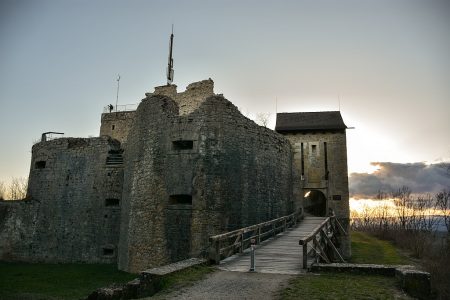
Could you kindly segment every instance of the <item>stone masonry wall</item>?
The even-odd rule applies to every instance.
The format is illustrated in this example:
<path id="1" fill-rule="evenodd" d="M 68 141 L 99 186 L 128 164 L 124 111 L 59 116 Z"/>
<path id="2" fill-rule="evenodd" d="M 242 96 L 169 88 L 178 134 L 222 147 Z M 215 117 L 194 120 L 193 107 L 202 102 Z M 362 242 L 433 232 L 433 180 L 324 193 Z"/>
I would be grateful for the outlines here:
<path id="1" fill-rule="evenodd" d="M 129 131 L 132 125 L 134 119 L 135 111 L 126 111 L 124 112 L 120 112 L 102 113 L 101 119 L 100 136 L 109 136 L 114 139 L 117 139 L 122 144 L 126 144 L 127 139 Z"/>
<path id="2" fill-rule="evenodd" d="M 291 151 L 289 142 L 281 135 L 258 125 L 241 115 L 235 106 L 221 96 L 213 96 L 203 100 L 198 109 L 189 114 L 180 111 L 176 102 L 170 98 L 162 95 L 148 94 L 138 107 L 133 128 L 130 133 L 125 154 L 124 186 L 119 249 L 119 269 L 136 272 L 207 252 L 209 236 L 289 214 L 293 209 L 291 198 Z"/>
<path id="3" fill-rule="evenodd" d="M 116 258 L 120 220 L 120 204 L 123 175 L 123 168 L 119 163 L 109 167 L 106 162 L 110 153 L 120 151 L 120 143 L 107 137 L 86 139 L 78 138 L 64 138 L 38 143 L 33 146 L 29 181 L 28 202 L 7 204 L 6 217 L 2 222 L 9 226 L 0 225 L 0 235 L 10 242 L 1 244 L 0 257 L 14 260 L 56 262 L 73 262 L 108 263 L 115 262 Z M 24 239 L 19 243 L 15 244 L 18 233 L 23 232 Z"/>
<path id="4" fill-rule="evenodd" d="M 191 113 L 197 109 L 203 102 L 206 98 L 214 95 L 214 82 L 210 79 L 192 83 L 187 86 L 186 91 L 179 93 L 176 92 L 177 85 L 168 85 L 156 87 L 153 95 L 163 95 L 169 97 L 177 103 L 179 110 L 179 115 L 186 115 Z M 148 97 L 153 94 L 147 93 L 146 96 Z"/>
<path id="5" fill-rule="evenodd" d="M 308 200 L 304 198 L 305 191 L 316 190 L 322 192 L 325 196 L 327 200 L 327 207 L 333 209 L 336 215 L 347 229 L 349 229 L 349 200 L 348 179 L 346 137 L 345 132 L 318 132 L 314 133 L 284 133 L 283 135 L 291 142 L 293 150 L 293 195 L 297 206 L 300 206 Z M 342 252 L 346 257 L 350 257 L 350 241 L 348 237 L 341 240 L 341 247 Z M 302 181 L 301 174 L 301 146 L 303 142 L 304 176 Z M 325 147 L 324 143 L 326 143 L 327 152 L 328 180 L 325 177 Z"/>
<path id="6" fill-rule="evenodd" d="M 30 257 L 30 251 L 33 245 L 32 240 L 37 216 L 37 212 L 39 208 L 39 202 L 30 200 L 19 200 L 15 201 L 0 201 L 0 260 L 6 261 L 25 260 Z"/>

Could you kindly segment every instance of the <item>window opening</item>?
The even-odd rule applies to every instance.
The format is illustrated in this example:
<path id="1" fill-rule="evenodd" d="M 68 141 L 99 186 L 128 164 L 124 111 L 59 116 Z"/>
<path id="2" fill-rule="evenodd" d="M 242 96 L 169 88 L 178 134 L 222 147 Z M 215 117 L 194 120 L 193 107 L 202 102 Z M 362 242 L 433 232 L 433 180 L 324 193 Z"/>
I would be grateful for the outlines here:
<path id="1" fill-rule="evenodd" d="M 114 206 L 119 206 L 120 200 L 116 198 L 109 198 L 105 199 L 105 206 L 109 207 Z"/>
<path id="2" fill-rule="evenodd" d="M 103 255 L 106 256 L 113 256 L 114 254 L 114 249 L 112 248 L 103 248 Z"/>
<path id="3" fill-rule="evenodd" d="M 176 195 L 173 195 L 169 196 L 169 204 L 172 205 L 182 204 L 187 205 L 192 205 L 192 195 L 184 194 L 180 194 Z"/>
<path id="4" fill-rule="evenodd" d="M 173 150 L 186 150 L 193 149 L 193 141 L 191 140 L 180 140 L 178 141 L 174 141 L 172 142 L 172 146 Z"/>
<path id="5" fill-rule="evenodd" d="M 328 165 L 327 148 L 327 144 L 328 143 L 324 142 L 324 160 L 325 176 L 325 180 L 328 180 L 329 176 Z"/>
<path id="6" fill-rule="evenodd" d="M 115 125 L 112 125 L 112 130 L 115 130 Z"/>
<path id="7" fill-rule="evenodd" d="M 303 150 L 304 145 L 305 144 L 301 143 L 301 174 L 303 179 L 304 177 L 304 148 Z"/>
<path id="8" fill-rule="evenodd" d="M 39 161 L 35 162 L 35 169 L 44 169 L 46 166 L 46 161 Z"/>
<path id="9" fill-rule="evenodd" d="M 312 145 L 311 151 L 313 156 L 314 155 L 315 156 L 317 152 L 317 145 Z"/>

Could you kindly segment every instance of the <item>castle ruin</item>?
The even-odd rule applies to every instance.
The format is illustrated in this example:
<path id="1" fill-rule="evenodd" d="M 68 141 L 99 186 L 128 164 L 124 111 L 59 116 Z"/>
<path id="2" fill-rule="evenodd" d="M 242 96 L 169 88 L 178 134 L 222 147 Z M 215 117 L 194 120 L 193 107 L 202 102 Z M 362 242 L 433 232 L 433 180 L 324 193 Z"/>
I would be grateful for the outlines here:
<path id="1" fill-rule="evenodd" d="M 117 263 L 120 270 L 135 272 L 191 257 L 204 256 L 208 250 L 210 236 L 269 220 L 289 214 L 300 208 L 313 215 L 326 216 L 331 208 L 343 224 L 349 225 L 349 203 L 345 125 L 339 112 L 291 113 L 278 113 L 275 131 L 260 126 L 241 114 L 235 106 L 221 95 L 213 94 L 213 80 L 191 83 L 184 92 L 178 93 L 175 84 L 156 87 L 154 93 L 147 93 L 135 111 L 113 111 L 102 114 L 99 138 L 61 138 L 39 142 L 33 146 L 27 199 L 20 201 L 0 201 L 0 260 L 50 262 Z M 351 256 L 348 237 L 342 237 L 339 246 L 345 257 Z"/>

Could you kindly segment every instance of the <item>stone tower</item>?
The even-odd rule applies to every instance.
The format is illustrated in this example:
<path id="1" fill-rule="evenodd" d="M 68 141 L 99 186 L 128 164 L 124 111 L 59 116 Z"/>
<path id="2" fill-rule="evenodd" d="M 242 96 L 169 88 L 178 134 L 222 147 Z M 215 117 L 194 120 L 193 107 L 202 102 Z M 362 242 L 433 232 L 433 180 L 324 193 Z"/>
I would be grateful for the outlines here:
<path id="1" fill-rule="evenodd" d="M 293 151 L 293 169 L 292 180 L 293 196 L 296 207 L 303 207 L 306 213 L 317 216 L 328 216 L 330 208 L 348 231 L 349 225 L 349 197 L 346 140 L 346 126 L 339 111 L 328 111 L 326 112 L 315 112 L 281 113 L 277 114 L 277 118 L 275 131 L 285 136 L 291 143 Z M 350 257 L 350 246 L 348 237 L 343 237 L 340 242 L 340 250 L 346 257 Z"/>
<path id="2" fill-rule="evenodd" d="M 184 92 L 177 93 L 175 84 L 156 87 L 154 93 L 147 93 L 136 111 L 133 124 L 127 138 L 124 154 L 124 178 L 120 235 L 118 250 L 118 265 L 120 269 L 133 272 L 204 254 L 208 250 L 210 236 L 280 217 L 292 212 L 290 177 L 291 173 L 291 148 L 288 140 L 273 131 L 258 125 L 241 114 L 236 107 L 222 96 L 213 94 L 213 80 L 203 80 L 189 85 Z"/>

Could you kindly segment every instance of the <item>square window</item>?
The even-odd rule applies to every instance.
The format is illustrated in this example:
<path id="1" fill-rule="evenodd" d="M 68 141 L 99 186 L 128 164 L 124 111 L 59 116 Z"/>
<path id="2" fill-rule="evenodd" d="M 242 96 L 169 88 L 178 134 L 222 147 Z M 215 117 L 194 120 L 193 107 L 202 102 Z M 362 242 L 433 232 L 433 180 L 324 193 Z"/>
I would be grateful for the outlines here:
<path id="1" fill-rule="evenodd" d="M 35 169 L 44 169 L 46 166 L 46 161 L 36 161 L 35 164 Z"/>

